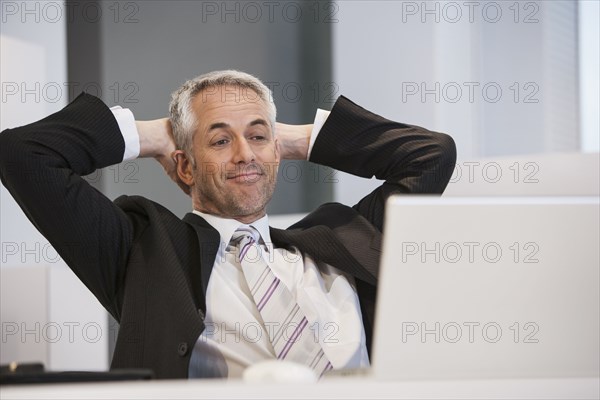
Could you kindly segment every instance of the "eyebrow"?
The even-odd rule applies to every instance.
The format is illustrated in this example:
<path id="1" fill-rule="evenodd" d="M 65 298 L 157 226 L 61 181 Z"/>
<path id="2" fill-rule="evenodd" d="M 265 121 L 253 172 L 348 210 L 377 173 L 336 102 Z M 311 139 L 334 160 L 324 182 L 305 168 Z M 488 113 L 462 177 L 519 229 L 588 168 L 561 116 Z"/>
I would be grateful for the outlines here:
<path id="1" fill-rule="evenodd" d="M 230 126 L 230 125 L 224 122 L 218 122 L 210 125 L 208 130 L 209 132 L 216 129 L 227 128 L 231 127 Z M 269 125 L 266 120 L 260 118 L 252 121 L 247 126 L 264 125 L 262 126 L 268 127 Z"/>
<path id="2" fill-rule="evenodd" d="M 269 124 L 263 119 L 255 119 L 257 120 L 253 120 L 249 125 L 250 126 L 260 125 L 264 125 L 265 127 L 269 127 Z"/>
<path id="3" fill-rule="evenodd" d="M 209 132 L 216 129 L 224 128 L 228 128 L 229 126 L 230 125 L 223 122 L 217 122 L 219 123 L 214 123 L 210 125 L 208 130 Z"/>

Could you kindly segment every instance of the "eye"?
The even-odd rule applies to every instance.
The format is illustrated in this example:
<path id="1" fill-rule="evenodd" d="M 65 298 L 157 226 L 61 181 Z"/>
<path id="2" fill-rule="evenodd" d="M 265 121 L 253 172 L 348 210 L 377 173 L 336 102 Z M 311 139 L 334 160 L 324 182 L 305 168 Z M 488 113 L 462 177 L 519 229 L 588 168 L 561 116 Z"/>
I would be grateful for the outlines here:
<path id="1" fill-rule="evenodd" d="M 223 146 L 229 143 L 229 140 L 227 139 L 221 139 L 216 141 L 211 144 L 213 146 L 220 147 L 218 146 Z"/>
<path id="2" fill-rule="evenodd" d="M 259 129 L 254 129 L 248 133 L 248 139 L 252 141 L 260 142 L 267 141 L 270 139 L 270 134 L 263 129 L 257 128 Z"/>

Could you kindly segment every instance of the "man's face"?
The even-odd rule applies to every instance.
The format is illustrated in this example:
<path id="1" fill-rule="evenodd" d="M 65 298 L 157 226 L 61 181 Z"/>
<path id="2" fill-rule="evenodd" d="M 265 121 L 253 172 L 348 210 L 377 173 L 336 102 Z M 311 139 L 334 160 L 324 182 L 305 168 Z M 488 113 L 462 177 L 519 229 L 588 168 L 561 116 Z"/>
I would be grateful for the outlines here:
<path id="1" fill-rule="evenodd" d="M 265 214 L 265 208 L 274 191 L 280 158 L 278 144 L 271 127 L 266 105 L 256 94 L 248 89 L 227 86 L 205 90 L 197 95 L 191 104 L 198 122 L 198 128 L 194 134 L 192 152 L 196 163 L 192 171 L 194 185 L 191 189 L 195 208 L 204 212 L 224 217 L 236 219 L 246 223 L 252 222 Z"/>

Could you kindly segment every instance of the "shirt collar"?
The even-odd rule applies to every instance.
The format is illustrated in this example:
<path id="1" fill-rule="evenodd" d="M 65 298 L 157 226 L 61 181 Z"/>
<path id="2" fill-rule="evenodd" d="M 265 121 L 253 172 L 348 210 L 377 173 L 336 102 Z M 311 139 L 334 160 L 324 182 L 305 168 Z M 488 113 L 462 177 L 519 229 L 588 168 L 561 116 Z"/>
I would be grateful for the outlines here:
<path id="1" fill-rule="evenodd" d="M 265 244 L 270 244 L 271 242 L 268 220 L 268 214 L 255 221 L 250 224 L 244 224 L 234 219 L 221 217 L 214 215 L 201 212 L 197 210 L 193 210 L 193 213 L 203 218 L 214 228 L 219 232 L 221 242 L 227 245 L 236 230 L 241 226 L 252 226 L 259 232 Z"/>

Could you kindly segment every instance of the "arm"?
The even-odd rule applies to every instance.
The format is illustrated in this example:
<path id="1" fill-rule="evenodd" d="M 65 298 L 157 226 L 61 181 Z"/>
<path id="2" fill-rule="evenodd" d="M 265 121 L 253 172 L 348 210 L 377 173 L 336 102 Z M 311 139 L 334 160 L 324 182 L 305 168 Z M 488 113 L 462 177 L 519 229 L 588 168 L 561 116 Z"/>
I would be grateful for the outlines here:
<path id="1" fill-rule="evenodd" d="M 159 162 L 167 174 L 186 194 L 190 195 L 190 188 L 179 177 L 177 173 L 177 153 L 183 154 L 182 150 L 177 150 L 175 144 L 169 117 L 160 119 L 145 121 L 135 121 L 136 129 L 139 136 L 140 148 L 140 152 L 139 157 L 153 157 Z"/>
<path id="2" fill-rule="evenodd" d="M 94 170 L 122 162 L 125 145 L 116 121 L 108 108 L 97 98 L 84 93 L 62 110 L 35 123 L 2 132 L 0 136 L 0 179 L 38 230 L 43 234 L 80 279 L 94 294 L 105 308 L 118 319 L 120 307 L 118 295 L 124 275 L 129 251 L 135 232 L 131 219 L 107 198 L 87 183 L 81 176 L 91 174 Z"/>
<path id="3" fill-rule="evenodd" d="M 313 124 L 301 125 L 290 125 L 277 122 L 276 125 L 276 132 L 275 136 L 279 142 L 281 158 L 288 160 L 307 160 L 308 156 L 308 152 L 311 133 L 313 129 Z"/>
<path id="4" fill-rule="evenodd" d="M 310 156 L 310 161 L 366 178 L 375 177 L 385 182 L 353 207 L 382 231 L 385 201 L 391 194 L 442 194 L 452 174 L 456 158 L 456 150 L 454 142 L 450 136 L 442 133 L 433 132 L 423 128 L 391 121 L 368 111 L 340 95 L 316 140 Z"/>
<path id="5" fill-rule="evenodd" d="M 376 177 L 385 181 L 383 185 L 361 200 L 354 208 L 382 230 L 385 201 L 391 195 L 397 193 L 442 193 L 450 178 L 455 165 L 456 153 L 454 142 L 450 136 L 418 127 L 391 121 L 370 112 L 341 96 L 319 132 L 313 133 L 313 124 L 301 125 L 292 125 L 277 123 L 275 129 L 282 159 L 295 160 L 304 160 L 308 158 L 311 135 L 317 135 L 310 157 L 311 161 L 366 178 Z M 176 165 L 172 154 L 183 153 L 175 149 L 169 119 L 163 119 L 136 123 L 140 137 L 141 157 L 156 157 L 171 178 L 189 195 L 189 188 L 180 180 L 175 171 Z"/>

